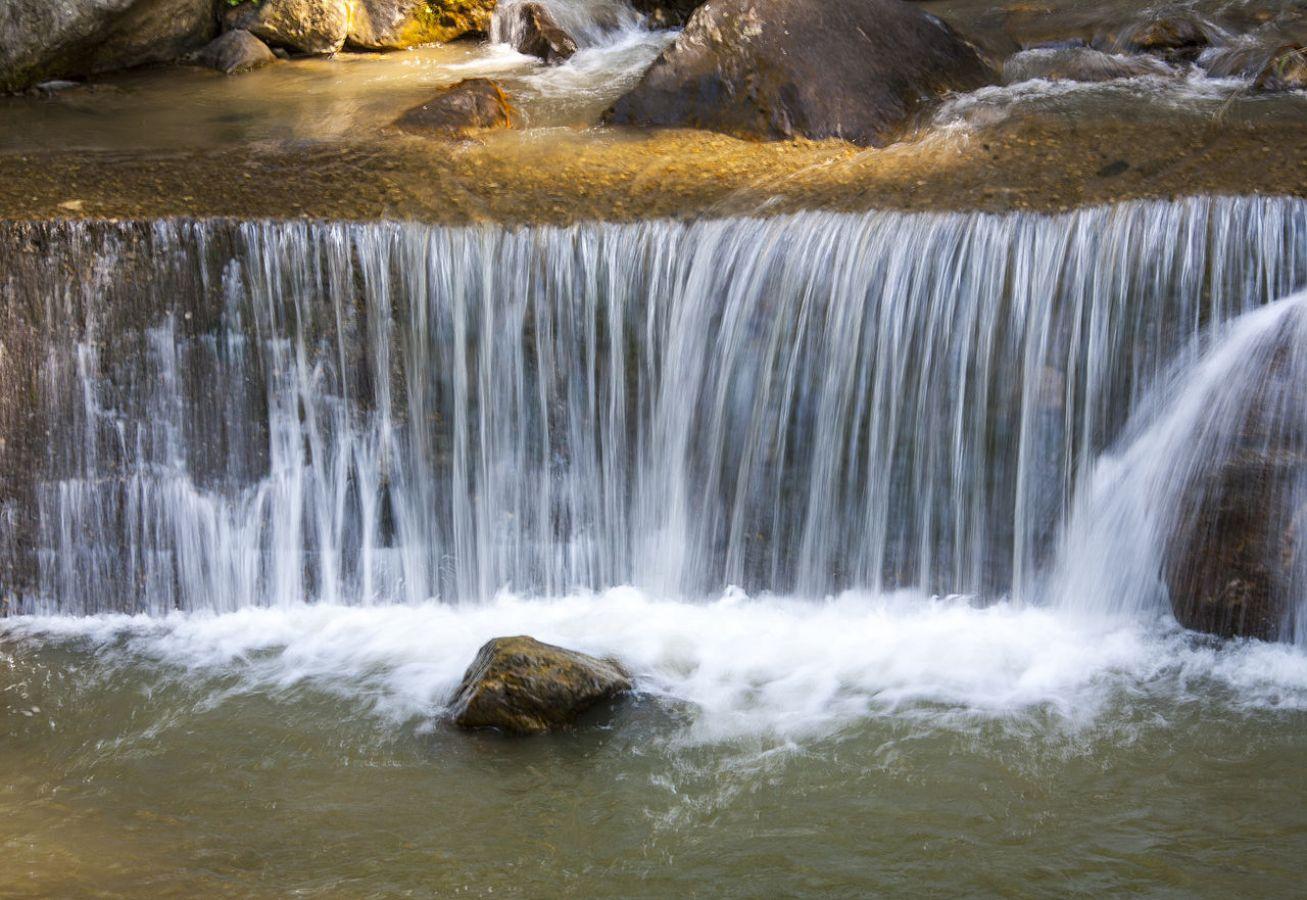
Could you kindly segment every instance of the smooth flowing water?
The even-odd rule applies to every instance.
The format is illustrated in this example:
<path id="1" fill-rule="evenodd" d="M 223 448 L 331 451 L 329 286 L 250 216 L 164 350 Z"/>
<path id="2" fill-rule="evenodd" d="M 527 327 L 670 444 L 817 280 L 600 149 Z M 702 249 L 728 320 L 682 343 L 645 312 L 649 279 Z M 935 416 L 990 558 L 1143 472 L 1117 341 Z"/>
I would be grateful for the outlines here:
<path id="1" fill-rule="evenodd" d="M 1301 644 L 1211 640 L 1177 628 L 1151 562 L 1174 489 L 1193 462 L 1219 457 L 1235 411 L 1265 372 L 1294 372 L 1302 300 L 1275 301 L 1307 286 L 1307 202 L 1264 198 L 1203 198 L 1082 210 L 1061 216 L 879 213 L 521 229 L 253 222 L 10 224 L 0 228 L 3 583 L 10 616 L 0 625 L 0 762 L 7 763 L 0 813 L 9 824 L 0 873 L 16 894 L 149 891 L 153 893 L 601 896 L 1134 892 L 1293 895 L 1307 846 L 1307 659 Z M 635 673 L 640 696 L 575 733 L 527 742 L 452 733 L 439 716 L 480 643 L 513 632 L 620 659 Z"/>

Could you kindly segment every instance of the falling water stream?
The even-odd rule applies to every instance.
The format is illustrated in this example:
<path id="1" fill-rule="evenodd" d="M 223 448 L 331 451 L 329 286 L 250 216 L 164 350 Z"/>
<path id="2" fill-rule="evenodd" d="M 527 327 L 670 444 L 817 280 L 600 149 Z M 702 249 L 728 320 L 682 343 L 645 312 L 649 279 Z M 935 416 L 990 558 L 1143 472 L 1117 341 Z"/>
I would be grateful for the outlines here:
<path id="1" fill-rule="evenodd" d="M 869 213 L 524 228 L 226 221 L 0 224 L 2 531 L 3 622 L 0 760 L 17 773 L 0 802 L 15 835 L 0 871 L 30 893 L 147 883 L 164 892 L 395 892 L 668 896 L 713 883 L 727 896 L 965 890 L 985 870 L 992 891 L 1290 892 L 1301 878 L 1307 672 L 1302 621 L 1287 643 L 1210 641 L 1177 628 L 1158 580 L 1159 542 L 1195 469 L 1229 450 L 1233 414 L 1302 339 L 1302 300 L 1277 301 L 1307 286 L 1307 202 L 1272 198 L 1196 198 L 1031 215 Z M 437 723 L 450 690 L 482 640 L 514 631 L 621 658 L 636 674 L 642 698 L 589 731 L 524 745 L 454 735 Z M 63 760 L 38 774 L 20 760 Z"/>

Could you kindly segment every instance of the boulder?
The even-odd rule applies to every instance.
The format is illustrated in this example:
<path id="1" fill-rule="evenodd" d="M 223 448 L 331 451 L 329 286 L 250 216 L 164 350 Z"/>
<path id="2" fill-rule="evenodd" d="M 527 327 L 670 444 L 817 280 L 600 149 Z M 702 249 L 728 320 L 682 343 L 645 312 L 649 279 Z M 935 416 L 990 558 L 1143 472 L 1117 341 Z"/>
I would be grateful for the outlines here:
<path id="1" fill-rule="evenodd" d="M 476 130 L 512 127 L 514 114 L 505 94 L 495 82 L 482 78 L 464 80 L 444 90 L 427 102 L 404 113 L 394 124 L 402 130 L 417 134 L 448 136 L 455 136 Z"/>
<path id="2" fill-rule="evenodd" d="M 1163 573 L 1175 617 L 1186 628 L 1227 637 L 1247 637 L 1271 640 L 1287 638 L 1293 602 L 1300 593 L 1299 555 L 1305 548 L 1296 535 L 1307 519 L 1302 490 L 1307 484 L 1307 423 L 1303 416 L 1307 370 L 1294 360 L 1296 337 L 1288 332 L 1280 337 L 1264 369 L 1252 383 L 1258 385 L 1241 418 L 1214 443 L 1213 458 L 1190 480 L 1180 501 L 1175 527 L 1166 546 Z"/>
<path id="3" fill-rule="evenodd" d="M 423 44 L 447 42 L 469 34 L 481 34 L 488 31 L 496 0 L 359 0 L 355 3 L 353 18 L 348 29 L 347 42 L 351 47 L 367 50 L 396 50 Z"/>
<path id="4" fill-rule="evenodd" d="M 994 74 L 974 49 L 941 20 L 902 0 L 863 0 L 853 4 L 838 0 L 709 0 L 695 12 L 677 39 L 660 55 L 633 91 L 618 100 L 605 117 L 613 124 L 696 127 L 753 139 L 839 138 L 859 144 L 882 146 L 905 132 L 914 115 L 945 92 L 970 90 L 994 81 Z"/>
<path id="5" fill-rule="evenodd" d="M 250 33 L 243 30 L 233 30 L 225 33 L 210 43 L 196 55 L 195 60 L 198 64 L 215 69 L 226 74 L 236 74 L 264 66 L 277 61 L 276 57 L 266 44 Z"/>
<path id="6" fill-rule="evenodd" d="M 455 725 L 466 729 L 493 728 L 516 734 L 535 734 L 568 727 L 585 711 L 632 689 L 631 677 L 617 664 L 537 641 L 527 636 L 495 638 L 484 645 L 465 674 L 449 710 Z"/>
<path id="7" fill-rule="evenodd" d="M 1 0 L 0 5 L 0 91 L 14 91 L 51 79 L 87 76 L 147 64 L 171 61 L 205 46 L 218 32 L 212 0 Z"/>
<path id="8" fill-rule="evenodd" d="M 560 28 L 545 8 L 538 3 L 531 2 L 520 5 L 515 11 L 519 21 L 513 31 L 516 49 L 525 54 L 537 57 L 550 64 L 566 60 L 577 52 L 578 46 L 572 37 Z"/>
<path id="9" fill-rule="evenodd" d="M 701 6 L 704 0 L 632 0 L 632 6 L 645 17 L 649 24 L 655 28 L 671 28 L 684 26 L 696 9 Z"/>
<path id="10" fill-rule="evenodd" d="M 1008 84 L 1035 79 L 1057 81 L 1098 82 L 1149 75 L 1172 76 L 1177 74 L 1176 70 L 1155 57 L 1140 55 L 1130 56 L 1106 53 L 1086 47 L 1073 47 L 1061 49 L 1038 49 L 1019 52 L 1003 63 L 1003 81 Z"/>
<path id="11" fill-rule="evenodd" d="M 348 34 L 351 20 L 351 3 L 347 0 L 247 0 L 224 13 L 224 25 L 227 30 L 246 30 L 274 47 L 284 47 L 301 53 L 318 55 L 335 53 L 342 49 Z"/>

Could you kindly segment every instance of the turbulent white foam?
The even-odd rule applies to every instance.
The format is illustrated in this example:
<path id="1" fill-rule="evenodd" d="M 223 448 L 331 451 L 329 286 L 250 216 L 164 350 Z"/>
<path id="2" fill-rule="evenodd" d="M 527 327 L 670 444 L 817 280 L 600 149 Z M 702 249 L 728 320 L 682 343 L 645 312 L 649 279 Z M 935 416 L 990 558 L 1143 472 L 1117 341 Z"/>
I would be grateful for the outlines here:
<path id="1" fill-rule="evenodd" d="M 504 595 L 487 604 L 356 607 L 317 605 L 246 609 L 223 615 L 40 617 L 7 620 L 0 633 L 26 641 L 87 644 L 112 665 L 159 665 L 170 677 L 237 676 L 242 690 L 272 692 L 307 686 L 353 698 L 393 724 L 437 717 L 479 646 L 492 636 L 522 633 L 598 655 L 615 656 L 636 673 L 639 689 L 691 705 L 693 723 L 683 735 L 692 742 L 760 736 L 789 740 L 830 735 L 870 717 L 907 717 L 928 727 L 961 727 L 997 720 L 1048 718 L 1072 728 L 1089 725 L 1126 698 L 1151 697 L 1180 702 L 1197 696 L 1238 709 L 1307 709 L 1307 654 L 1293 647 L 1255 643 L 1203 644 L 1164 625 L 1128 620 L 1088 620 L 1063 612 L 1004 603 L 978 609 L 962 598 L 930 600 L 919 596 L 848 594 L 821 603 L 729 593 L 710 603 L 655 599 L 628 587 L 543 601 Z"/>

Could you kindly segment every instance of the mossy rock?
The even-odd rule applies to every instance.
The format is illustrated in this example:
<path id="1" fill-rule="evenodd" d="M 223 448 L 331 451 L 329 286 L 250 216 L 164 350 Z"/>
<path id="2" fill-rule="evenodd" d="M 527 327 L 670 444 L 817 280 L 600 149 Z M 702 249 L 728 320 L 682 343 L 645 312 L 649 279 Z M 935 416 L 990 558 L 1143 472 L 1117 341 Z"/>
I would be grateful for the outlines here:
<path id="1" fill-rule="evenodd" d="M 467 729 L 493 728 L 515 734 L 530 735 L 572 727 L 583 712 L 633 689 L 630 676 L 616 663 L 540 642 L 528 636 L 494 638 L 483 646 L 465 674 L 451 704 L 451 716 L 456 726 Z"/>

